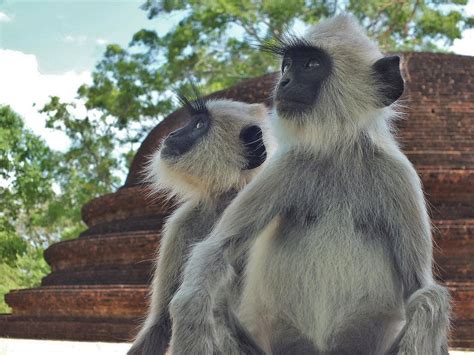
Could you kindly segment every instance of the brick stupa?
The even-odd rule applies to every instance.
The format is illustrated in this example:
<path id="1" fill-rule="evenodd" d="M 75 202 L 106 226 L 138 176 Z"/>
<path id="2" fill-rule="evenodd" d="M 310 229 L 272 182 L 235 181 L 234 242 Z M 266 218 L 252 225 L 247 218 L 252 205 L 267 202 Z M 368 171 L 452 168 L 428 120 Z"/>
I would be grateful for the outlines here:
<path id="1" fill-rule="evenodd" d="M 161 139 L 171 131 L 185 123 L 186 115 L 181 110 L 173 113 L 151 131 L 137 152 L 125 185 L 116 192 L 94 199 L 83 207 L 82 217 L 89 228 L 76 239 L 55 244 L 45 250 L 45 257 L 53 270 L 37 288 L 11 291 L 5 299 L 13 310 L 12 315 L 0 315 L 0 337 L 7 337 L 107 341 L 126 341 L 131 339 L 146 309 L 147 285 L 151 276 L 152 259 L 159 244 L 161 227 L 165 218 L 173 210 L 159 195 L 154 201 L 146 198 L 146 186 L 140 185 L 140 175 L 147 156 L 157 148 Z M 434 225 L 434 239 L 438 246 L 436 253 L 437 275 L 451 290 L 454 300 L 454 326 L 450 343 L 451 347 L 474 348 L 474 83 L 474 57 L 426 53 L 405 53 L 404 67 L 407 89 L 404 96 L 408 115 L 397 123 L 398 131 L 403 150 L 414 164 L 422 178 Z M 214 95 L 249 102 L 267 102 L 274 82 L 273 74 L 249 80 Z"/>

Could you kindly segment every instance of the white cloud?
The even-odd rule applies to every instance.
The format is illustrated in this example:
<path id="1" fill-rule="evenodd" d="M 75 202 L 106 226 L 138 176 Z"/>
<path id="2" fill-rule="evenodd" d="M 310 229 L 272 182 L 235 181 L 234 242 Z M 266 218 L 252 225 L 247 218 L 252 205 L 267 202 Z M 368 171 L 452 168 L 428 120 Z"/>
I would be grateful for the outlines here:
<path id="1" fill-rule="evenodd" d="M 63 39 L 64 42 L 69 43 L 80 44 L 78 45 L 84 44 L 87 40 L 87 36 L 83 35 L 74 36 L 72 35 L 66 35 Z"/>
<path id="2" fill-rule="evenodd" d="M 105 45 L 110 42 L 106 39 L 102 38 L 97 38 L 96 40 L 96 44 L 101 45 Z"/>
<path id="3" fill-rule="evenodd" d="M 37 112 L 49 100 L 49 96 L 58 96 L 64 101 L 68 102 L 75 101 L 78 107 L 78 113 L 85 110 L 82 103 L 76 99 L 76 93 L 79 86 L 85 83 L 91 83 L 91 73 L 87 71 L 78 73 L 73 71 L 57 74 L 42 74 L 39 70 L 37 56 L 17 51 L 5 49 L 0 49 L 0 104 L 6 104 L 23 117 L 27 126 L 36 133 L 42 136 L 53 149 L 65 149 L 69 143 L 68 139 L 63 133 L 44 128 L 46 116 Z"/>
<path id="4" fill-rule="evenodd" d="M 463 31 L 461 39 L 456 39 L 450 49 L 452 51 L 457 54 L 467 55 L 474 56 L 474 29 L 468 29 Z M 474 16 L 474 0 L 469 0 L 468 3 L 464 9 L 465 15 L 470 16 Z"/>
<path id="5" fill-rule="evenodd" d="M 474 56 L 474 29 L 467 29 L 469 30 L 464 30 L 462 35 L 462 39 L 456 39 L 453 44 L 454 45 L 450 48 L 454 53 L 458 54 Z"/>
<path id="6" fill-rule="evenodd" d="M 12 20 L 11 17 L 10 17 L 6 14 L 4 12 L 0 12 L 0 23 L 5 22 L 10 22 Z"/>

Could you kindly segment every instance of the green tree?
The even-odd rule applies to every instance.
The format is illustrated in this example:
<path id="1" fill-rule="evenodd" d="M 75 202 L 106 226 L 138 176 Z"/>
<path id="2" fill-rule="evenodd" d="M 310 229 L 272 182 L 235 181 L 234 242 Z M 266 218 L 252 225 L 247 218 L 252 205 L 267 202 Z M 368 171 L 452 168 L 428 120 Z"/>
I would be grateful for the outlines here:
<path id="1" fill-rule="evenodd" d="M 176 108 L 169 89 L 184 85 L 187 78 L 194 78 L 207 93 L 224 88 L 244 79 L 276 70 L 274 59 L 259 52 L 255 46 L 295 27 L 303 27 L 326 17 L 345 11 L 352 12 L 384 50 L 446 50 L 456 38 L 460 38 L 462 30 L 474 26 L 474 19 L 466 16 L 463 10 L 468 0 L 410 0 L 398 1 L 388 0 L 350 1 L 280 0 L 263 1 L 221 0 L 187 1 L 177 0 L 146 0 L 142 7 L 151 21 L 177 16 L 181 19 L 171 31 L 164 33 L 143 29 L 134 34 L 128 48 L 113 44 L 109 45 L 93 73 L 93 84 L 79 87 L 78 96 L 85 100 L 87 109 L 98 117 L 94 124 L 95 132 L 104 132 L 106 126 L 111 125 L 114 129 L 100 136 L 100 140 L 94 148 L 108 150 L 110 146 L 120 146 L 122 150 L 110 167 L 119 167 L 124 173 L 137 145 L 146 133 L 162 118 Z M 71 112 L 59 115 L 55 114 L 54 122 L 63 124 L 76 120 L 87 120 L 91 117 L 72 118 Z M 43 111 L 50 114 L 60 104 L 57 98 L 52 98 L 51 102 Z M 85 139 L 76 149 L 90 149 Z M 83 128 L 79 123 L 77 127 L 69 127 L 71 133 Z M 99 139 L 99 135 L 91 131 L 95 138 Z"/>
<path id="2" fill-rule="evenodd" d="M 51 100 L 47 107 L 51 115 L 48 126 L 63 130 L 71 139 L 71 146 L 64 152 L 52 151 L 43 140 L 24 127 L 23 120 L 8 107 L 0 107 L 0 312 L 8 310 L 2 296 L 10 289 L 36 286 L 49 269 L 41 254 L 52 243 L 62 239 L 75 238 L 85 227 L 81 220 L 81 207 L 92 198 L 111 191 L 118 186 L 119 181 L 117 159 L 113 157 L 114 146 L 109 133 L 100 131 L 95 121 L 86 119 L 73 119 L 69 112 L 71 104 L 62 104 L 55 100 Z"/>
<path id="3" fill-rule="evenodd" d="M 27 244 L 22 238 L 21 234 L 31 234 L 30 240 L 36 246 L 40 246 L 47 241 L 47 233 L 32 227 L 39 222 L 37 213 L 47 204 L 54 194 L 52 189 L 53 177 L 53 171 L 57 157 L 54 154 L 42 140 L 24 128 L 22 119 L 7 107 L 0 107 L 0 229 L 0 255 L 3 260 L 13 263 L 17 255 L 21 255 L 26 252 Z M 21 220 L 21 228 L 18 227 Z"/>
<path id="4" fill-rule="evenodd" d="M 48 207 L 55 194 L 53 188 L 55 167 L 58 160 L 56 154 L 49 149 L 45 142 L 26 129 L 21 118 L 8 107 L 0 107 L 0 286 L 0 312 L 8 311 L 6 305 L 3 301 L 3 295 L 11 288 L 30 287 L 38 284 L 42 276 L 49 270 L 42 256 L 43 249 L 56 237 L 48 216 Z"/>

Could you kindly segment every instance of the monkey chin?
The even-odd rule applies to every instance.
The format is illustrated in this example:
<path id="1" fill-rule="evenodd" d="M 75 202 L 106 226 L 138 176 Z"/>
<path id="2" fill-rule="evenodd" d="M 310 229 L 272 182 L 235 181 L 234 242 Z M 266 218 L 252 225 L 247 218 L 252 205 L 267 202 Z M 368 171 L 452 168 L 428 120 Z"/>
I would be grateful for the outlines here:
<path id="1" fill-rule="evenodd" d="M 284 99 L 285 100 L 280 99 L 275 101 L 275 106 L 278 113 L 279 117 L 290 120 L 295 120 L 299 121 L 304 119 L 311 111 L 311 105 L 301 101 L 299 101 Z"/>
<path id="2" fill-rule="evenodd" d="M 182 154 L 177 151 L 176 151 L 165 146 L 161 148 L 160 153 L 159 160 L 163 163 L 169 165 L 173 165 L 177 163 L 182 155 Z"/>

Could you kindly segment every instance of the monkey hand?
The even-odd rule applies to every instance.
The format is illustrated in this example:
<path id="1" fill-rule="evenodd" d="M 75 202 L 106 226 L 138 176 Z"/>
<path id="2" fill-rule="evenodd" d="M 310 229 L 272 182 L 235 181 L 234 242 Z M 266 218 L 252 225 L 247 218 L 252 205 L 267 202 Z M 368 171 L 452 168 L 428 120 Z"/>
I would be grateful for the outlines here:
<path id="1" fill-rule="evenodd" d="M 198 293 L 190 293 L 179 290 L 173 298 L 170 304 L 170 311 L 173 325 L 170 352 L 173 355 L 178 355 L 197 354 L 202 355 L 213 354 L 217 352 L 217 340 L 215 337 L 215 330 L 213 324 L 212 312 L 208 306 L 210 304 L 205 297 L 201 297 Z"/>
<path id="2" fill-rule="evenodd" d="M 397 346 L 393 346 L 392 349 L 385 355 L 409 355 L 420 352 L 416 350 L 417 348 L 415 341 L 408 341 L 405 339 L 401 339 L 399 344 Z M 449 355 L 447 343 L 445 343 L 439 348 L 435 348 L 431 349 L 429 353 L 435 355 Z"/>
<path id="3" fill-rule="evenodd" d="M 162 318 L 155 324 L 142 330 L 126 355 L 143 355 L 147 354 L 162 355 L 166 353 L 171 335 L 171 325 L 168 315 L 164 319 Z"/>

